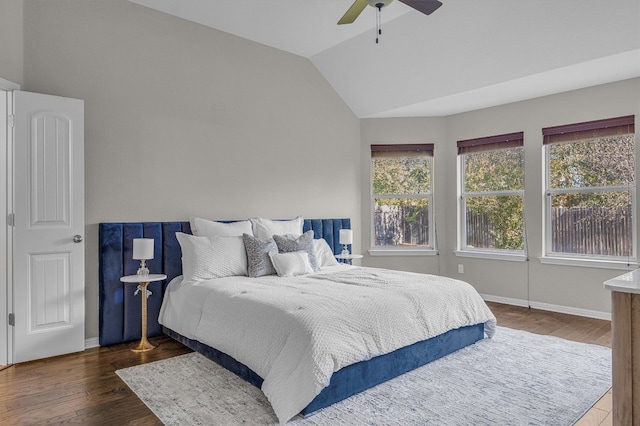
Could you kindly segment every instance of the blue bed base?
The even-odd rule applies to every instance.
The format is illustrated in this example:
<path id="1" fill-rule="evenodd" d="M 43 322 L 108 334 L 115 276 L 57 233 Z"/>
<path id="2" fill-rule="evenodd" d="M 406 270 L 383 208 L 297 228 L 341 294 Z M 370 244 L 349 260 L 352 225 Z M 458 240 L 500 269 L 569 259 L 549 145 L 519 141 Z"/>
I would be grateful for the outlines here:
<path id="1" fill-rule="evenodd" d="M 306 416 L 356 394 L 456 351 L 476 342 L 484 337 L 484 324 L 477 324 L 470 326 L 462 327 L 397 350 L 393 352 L 347 366 L 339 370 L 332 375 L 329 385 L 325 388 L 301 411 L 302 415 Z M 186 346 L 203 355 L 260 389 L 264 380 L 248 367 L 226 354 L 198 341 L 187 338 L 165 327 L 165 333 Z"/>
<path id="2" fill-rule="evenodd" d="M 173 278 L 181 274 L 181 250 L 174 232 L 191 233 L 189 222 L 139 222 L 135 223 L 99 223 L 99 340 L 101 346 L 116 344 L 141 339 L 141 306 L 139 296 L 134 296 L 132 288 L 120 282 L 120 276 L 135 274 L 140 262 L 132 259 L 132 239 L 137 238 L 154 238 L 154 259 L 146 263 L 152 273 L 163 273 L 167 275 L 167 280 L 150 284 L 149 288 L 153 294 L 148 301 L 148 336 L 156 336 L 165 333 L 190 348 L 206 356 L 255 386 L 261 387 L 263 379 L 249 368 L 227 355 L 200 342 L 189 339 L 161 326 L 157 321 L 166 286 Z M 328 386 L 301 412 L 306 415 L 449 354 L 484 338 L 484 324 L 476 324 L 451 331 L 380 356 L 345 367 L 334 373 Z M 314 238 L 324 238 L 336 254 L 341 252 L 342 247 L 339 243 L 339 229 L 350 229 L 350 219 L 305 219 L 303 231 L 314 229 Z"/>

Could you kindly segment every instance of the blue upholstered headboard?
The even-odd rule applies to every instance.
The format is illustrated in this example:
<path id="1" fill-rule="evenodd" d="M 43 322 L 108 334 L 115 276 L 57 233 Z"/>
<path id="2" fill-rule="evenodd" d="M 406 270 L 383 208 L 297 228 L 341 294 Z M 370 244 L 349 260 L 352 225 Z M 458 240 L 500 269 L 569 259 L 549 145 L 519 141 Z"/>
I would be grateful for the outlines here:
<path id="1" fill-rule="evenodd" d="M 125 223 L 99 223 L 99 341 L 101 346 L 115 344 L 140 339 L 141 335 L 141 294 L 134 296 L 135 285 L 120 283 L 120 276 L 136 274 L 140 262 L 132 259 L 133 238 L 154 238 L 154 258 L 146 263 L 152 273 L 163 273 L 167 275 L 167 281 L 150 283 L 149 288 L 153 294 L 148 300 L 148 336 L 162 335 L 162 327 L 157 321 L 166 285 L 175 277 L 182 274 L 181 250 L 175 236 L 176 232 L 192 233 L 189 222 L 129 222 Z M 342 248 L 339 243 L 339 230 L 351 228 L 350 219 L 305 219 L 303 231 L 314 230 L 314 238 L 324 238 L 336 254 L 341 252 Z"/>

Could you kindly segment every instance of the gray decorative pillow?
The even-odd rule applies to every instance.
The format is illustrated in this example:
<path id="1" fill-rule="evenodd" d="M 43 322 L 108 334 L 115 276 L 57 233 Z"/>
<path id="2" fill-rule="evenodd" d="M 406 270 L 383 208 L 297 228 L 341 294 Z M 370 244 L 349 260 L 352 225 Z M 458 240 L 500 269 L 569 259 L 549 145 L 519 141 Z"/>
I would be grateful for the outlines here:
<path id="1" fill-rule="evenodd" d="M 301 251 L 306 251 L 309 255 L 309 259 L 312 269 L 316 272 L 320 270 L 315 252 L 313 240 L 314 233 L 312 229 L 299 236 L 289 235 L 273 235 L 273 239 L 275 240 L 279 253 L 287 253 Z"/>
<path id="2" fill-rule="evenodd" d="M 243 239 L 246 251 L 248 263 L 248 277 L 258 277 L 266 275 L 272 275 L 276 274 L 276 271 L 269 256 L 269 252 L 278 250 L 277 246 L 274 240 L 271 238 L 265 241 L 261 240 L 246 233 L 243 234 Z"/>

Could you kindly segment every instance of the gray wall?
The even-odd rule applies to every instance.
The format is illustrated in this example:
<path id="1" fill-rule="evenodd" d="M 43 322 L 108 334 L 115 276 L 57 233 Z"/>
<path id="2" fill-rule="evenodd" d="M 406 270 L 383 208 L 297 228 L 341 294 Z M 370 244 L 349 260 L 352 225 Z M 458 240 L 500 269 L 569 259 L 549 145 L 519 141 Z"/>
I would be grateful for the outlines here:
<path id="1" fill-rule="evenodd" d="M 541 129 L 545 127 L 634 114 L 640 118 L 640 78 L 624 81 L 442 118 L 386 119 L 362 119 L 362 224 L 370 222 L 369 151 L 371 143 L 392 143 L 425 142 L 435 143 L 435 185 L 436 223 L 440 255 L 436 258 L 388 258 L 381 262 L 378 257 L 365 257 L 364 264 L 429 272 L 438 271 L 444 275 L 465 280 L 473 284 L 480 293 L 516 302 L 529 300 L 539 307 L 561 307 L 576 313 L 610 312 L 610 293 L 603 289 L 603 281 L 625 272 L 618 270 L 542 264 L 538 259 L 542 254 L 542 233 L 543 187 L 542 168 L 543 154 Z M 456 140 L 510 133 L 524 130 L 525 140 L 525 210 L 530 262 L 519 262 L 464 258 L 455 256 L 457 228 L 457 155 Z M 362 236 L 361 247 L 370 247 L 370 228 Z M 457 264 L 464 264 L 464 274 L 457 274 Z M 636 152 L 640 152 L 640 138 L 636 137 Z"/>
<path id="2" fill-rule="evenodd" d="M 0 77 L 18 84 L 21 84 L 23 80 L 23 0 L 2 0 L 0 3 Z"/>
<path id="3" fill-rule="evenodd" d="M 98 302 L 97 223 L 105 221 L 143 221 L 186 220 L 195 215 L 215 219 L 238 219 L 259 215 L 278 219 L 300 215 L 307 217 L 360 217 L 360 150 L 359 121 L 308 60 L 120 0 L 26 0 L 25 5 L 24 90 L 85 99 L 86 252 L 86 337 L 98 336 Z"/>

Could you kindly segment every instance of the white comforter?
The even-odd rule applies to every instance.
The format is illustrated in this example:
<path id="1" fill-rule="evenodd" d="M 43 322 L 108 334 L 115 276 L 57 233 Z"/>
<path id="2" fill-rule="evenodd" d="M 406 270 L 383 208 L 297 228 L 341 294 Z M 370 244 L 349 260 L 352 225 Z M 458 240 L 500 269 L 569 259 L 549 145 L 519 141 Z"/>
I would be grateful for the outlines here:
<path id="1" fill-rule="evenodd" d="M 492 337 L 495 327 L 495 318 L 476 291 L 468 283 L 444 277 L 379 269 L 339 266 L 320 273 L 290 278 L 271 276 L 257 278 L 233 277 L 211 280 L 195 286 L 181 286 L 179 280 L 174 280 L 167 290 L 160 314 L 160 323 L 185 336 L 205 343 L 231 356 L 249 367 L 264 379 L 262 390 L 271 403 L 279 421 L 286 422 L 308 405 L 320 391 L 328 385 L 332 374 L 342 367 L 383 354 L 462 326 L 484 323 L 486 335 Z"/>

